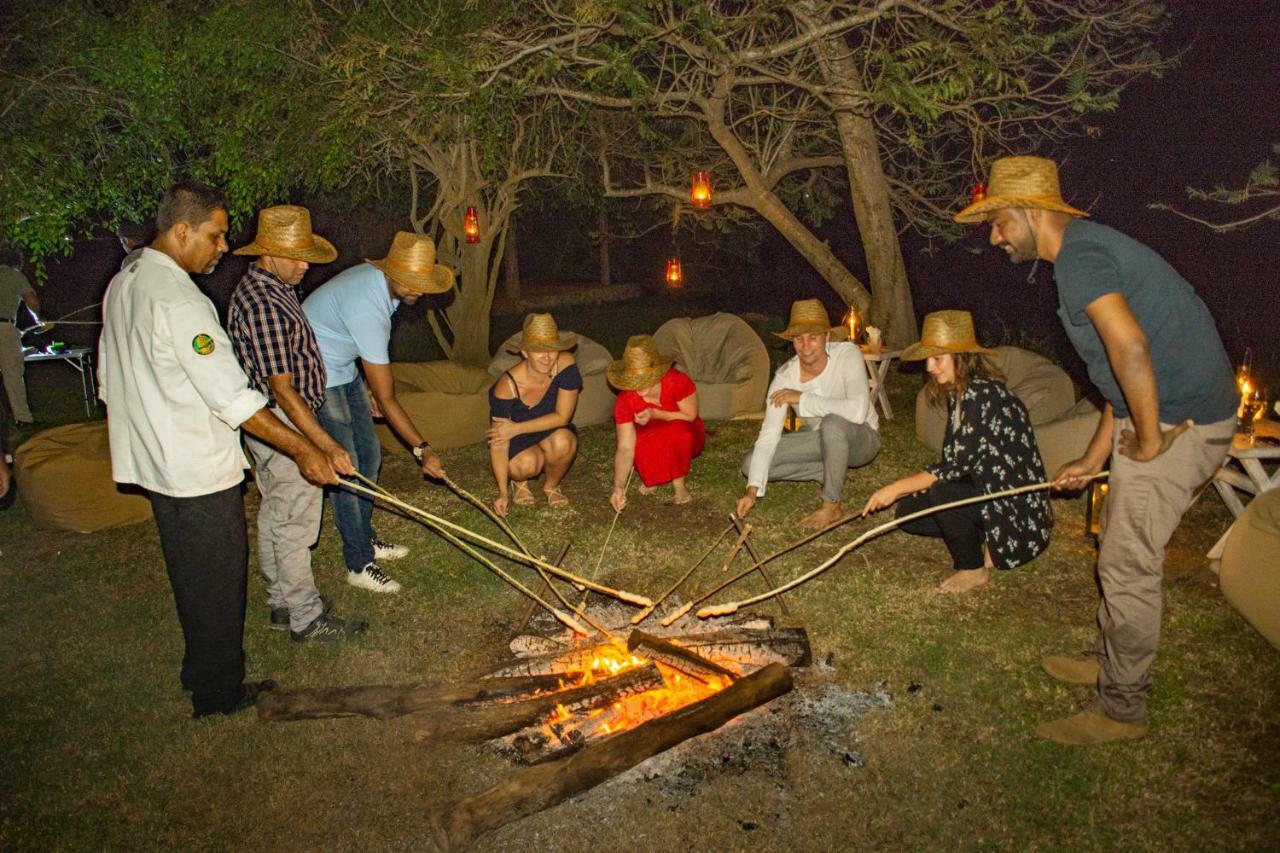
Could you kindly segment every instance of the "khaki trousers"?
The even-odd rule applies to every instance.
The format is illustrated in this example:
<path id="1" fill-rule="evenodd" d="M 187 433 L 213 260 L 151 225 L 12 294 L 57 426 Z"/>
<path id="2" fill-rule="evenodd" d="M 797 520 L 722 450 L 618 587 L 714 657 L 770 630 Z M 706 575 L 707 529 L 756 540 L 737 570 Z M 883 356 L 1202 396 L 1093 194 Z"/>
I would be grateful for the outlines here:
<path id="1" fill-rule="evenodd" d="M 25 368 L 21 342 L 21 334 L 11 322 L 0 322 L 0 371 L 13 418 L 19 422 L 29 422 L 33 420 L 32 414 L 28 404 L 24 378 Z"/>
<path id="2" fill-rule="evenodd" d="M 1118 444 L 1122 430 L 1133 428 L 1131 419 L 1117 419 L 1114 430 L 1108 495 L 1102 520 L 1097 570 L 1102 595 L 1098 611 L 1099 634 L 1095 650 L 1102 665 L 1098 685 L 1100 709 L 1115 721 L 1134 722 L 1146 720 L 1146 699 L 1152 684 L 1150 669 L 1158 646 L 1162 609 L 1162 581 L 1165 547 L 1197 492 L 1214 474 L 1226 457 L 1235 428 L 1235 418 L 1192 427 L 1176 439 L 1169 450 L 1150 462 L 1137 462 L 1119 453 Z"/>

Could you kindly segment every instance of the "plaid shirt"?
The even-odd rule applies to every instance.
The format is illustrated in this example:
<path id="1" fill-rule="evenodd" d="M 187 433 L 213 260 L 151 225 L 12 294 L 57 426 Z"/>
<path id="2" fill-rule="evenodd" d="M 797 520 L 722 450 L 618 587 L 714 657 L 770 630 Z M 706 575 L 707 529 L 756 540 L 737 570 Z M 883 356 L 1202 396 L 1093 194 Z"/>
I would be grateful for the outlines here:
<path id="1" fill-rule="evenodd" d="M 320 409 L 325 397 L 326 373 L 320 350 L 313 331 L 301 307 L 295 288 L 254 264 L 250 266 L 233 293 L 229 306 L 227 327 L 237 357 L 254 388 L 267 396 L 272 407 L 278 405 L 268 383 L 269 376 L 292 373 L 294 388 L 313 411 Z"/>

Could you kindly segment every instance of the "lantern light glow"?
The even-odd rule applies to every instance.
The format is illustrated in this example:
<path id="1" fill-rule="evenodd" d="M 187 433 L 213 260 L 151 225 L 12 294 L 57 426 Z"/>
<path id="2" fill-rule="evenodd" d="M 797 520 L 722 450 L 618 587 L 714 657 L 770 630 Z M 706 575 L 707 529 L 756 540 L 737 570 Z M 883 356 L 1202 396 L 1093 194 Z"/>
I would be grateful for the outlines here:
<path id="1" fill-rule="evenodd" d="M 464 217 L 464 232 L 466 242 L 474 244 L 480 242 L 480 226 L 477 209 L 473 206 L 467 206 Z"/>
<path id="2" fill-rule="evenodd" d="M 666 265 L 665 280 L 667 285 L 672 288 L 678 288 L 682 286 L 683 280 L 681 259 L 678 255 L 674 255 L 668 258 Z"/>
<path id="3" fill-rule="evenodd" d="M 706 209 L 711 205 L 712 193 L 708 171 L 695 171 L 693 178 L 690 197 L 692 206 L 697 209 Z"/>

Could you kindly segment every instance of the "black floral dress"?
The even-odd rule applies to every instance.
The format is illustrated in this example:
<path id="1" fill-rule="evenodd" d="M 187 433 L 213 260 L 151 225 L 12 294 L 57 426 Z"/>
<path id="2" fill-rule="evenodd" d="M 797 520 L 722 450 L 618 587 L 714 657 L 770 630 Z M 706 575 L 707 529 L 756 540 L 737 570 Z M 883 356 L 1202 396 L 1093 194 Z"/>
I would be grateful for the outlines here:
<path id="1" fill-rule="evenodd" d="M 984 495 L 1047 480 L 1025 405 L 1002 383 L 987 377 L 973 377 L 968 382 L 962 397 L 952 403 L 947 423 L 941 461 L 925 468 L 941 480 L 950 481 L 969 478 Z M 1035 491 L 978 504 L 992 559 L 997 568 L 1012 568 L 1030 561 L 1048 545 L 1052 523 L 1052 512 L 1046 491 Z"/>

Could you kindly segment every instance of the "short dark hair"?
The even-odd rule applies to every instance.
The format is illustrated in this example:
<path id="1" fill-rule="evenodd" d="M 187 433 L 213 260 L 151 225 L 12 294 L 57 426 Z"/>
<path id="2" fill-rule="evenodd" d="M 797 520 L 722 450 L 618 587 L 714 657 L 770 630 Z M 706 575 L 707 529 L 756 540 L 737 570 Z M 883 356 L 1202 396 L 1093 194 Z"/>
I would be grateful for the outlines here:
<path id="1" fill-rule="evenodd" d="M 228 207 L 226 198 L 220 190 L 192 180 L 183 180 L 174 184 L 161 199 L 156 216 L 157 231 L 163 234 L 179 222 L 185 222 L 196 228 L 209 219 L 214 211 L 221 210 L 226 211 Z"/>

